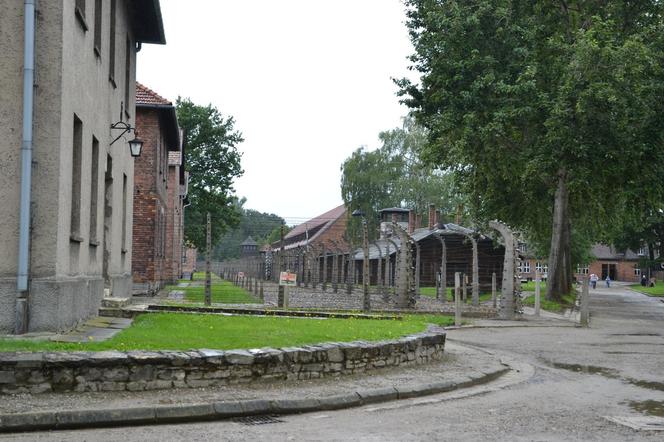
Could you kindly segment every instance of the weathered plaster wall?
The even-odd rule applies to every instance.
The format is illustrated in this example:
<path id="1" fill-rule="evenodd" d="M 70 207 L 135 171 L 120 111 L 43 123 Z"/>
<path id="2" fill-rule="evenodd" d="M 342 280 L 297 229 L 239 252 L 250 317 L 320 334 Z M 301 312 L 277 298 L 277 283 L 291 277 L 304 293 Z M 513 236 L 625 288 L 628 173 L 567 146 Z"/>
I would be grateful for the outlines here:
<path id="1" fill-rule="evenodd" d="M 133 163 L 125 140 L 111 145 L 110 125 L 122 118 L 134 126 L 135 43 L 130 44 L 131 67 L 129 84 L 125 84 L 124 70 L 127 35 L 131 36 L 125 2 L 117 1 L 115 88 L 109 80 L 110 2 L 102 2 L 104 8 L 102 32 L 101 57 L 93 51 L 94 29 L 94 2 L 87 2 L 87 32 L 73 13 L 75 0 L 39 1 L 36 23 L 35 95 L 34 112 L 33 202 L 30 271 L 30 332 L 67 328 L 96 313 L 103 293 L 103 258 L 104 174 L 107 154 L 113 157 L 113 221 L 108 242 L 111 246 L 108 272 L 115 294 L 127 295 L 130 287 Z M 23 43 L 24 2 L 11 1 L 4 4 L 0 20 L 0 94 L 0 206 L 0 308 L 0 330 L 7 332 L 14 330 L 16 292 L 15 285 L 18 246 L 19 174 L 22 121 Z M 75 113 L 83 123 L 80 220 L 80 241 L 71 241 L 71 219 L 73 119 Z M 100 153 L 96 231 L 99 245 L 92 244 L 90 236 L 91 147 L 93 134 L 98 139 Z M 127 175 L 126 228 L 122 229 L 123 175 Z M 131 88 L 130 101 L 125 104 L 125 88 Z M 129 109 L 128 114 L 121 115 L 121 109 Z M 122 242 L 123 230 L 129 238 Z"/>

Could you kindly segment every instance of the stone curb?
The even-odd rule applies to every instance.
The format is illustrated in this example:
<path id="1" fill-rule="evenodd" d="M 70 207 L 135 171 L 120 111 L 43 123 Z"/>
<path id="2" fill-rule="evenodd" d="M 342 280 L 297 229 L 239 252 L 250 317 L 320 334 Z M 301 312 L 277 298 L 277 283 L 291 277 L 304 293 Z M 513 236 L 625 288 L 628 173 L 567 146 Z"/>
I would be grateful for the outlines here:
<path id="1" fill-rule="evenodd" d="M 122 426 L 149 425 L 219 420 L 257 415 L 282 415 L 350 408 L 365 405 L 442 393 L 488 383 L 508 372 L 512 369 L 508 366 L 500 369 L 484 373 L 472 372 L 460 382 L 447 381 L 404 387 L 399 386 L 358 391 L 351 393 L 319 398 L 227 401 L 202 404 L 191 404 L 175 406 L 124 408 L 123 409 L 71 410 L 66 411 L 11 414 L 0 414 L 0 433 L 92 428 Z"/>

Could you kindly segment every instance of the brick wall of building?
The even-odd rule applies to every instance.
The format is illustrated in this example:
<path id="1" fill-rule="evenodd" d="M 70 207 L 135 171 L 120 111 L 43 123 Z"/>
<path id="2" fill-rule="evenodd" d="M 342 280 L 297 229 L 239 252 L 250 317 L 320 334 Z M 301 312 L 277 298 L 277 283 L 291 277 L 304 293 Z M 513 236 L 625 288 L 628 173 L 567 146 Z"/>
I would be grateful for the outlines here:
<path id="1" fill-rule="evenodd" d="M 319 246 L 323 244 L 327 247 L 336 243 L 336 245 L 344 250 L 348 248 L 348 244 L 345 238 L 346 230 L 346 216 L 342 216 L 335 221 L 324 231 L 311 242 L 312 245 Z"/>
<path id="2" fill-rule="evenodd" d="M 166 224 L 166 253 L 164 273 L 164 278 L 167 283 L 173 283 L 182 276 L 182 247 L 183 225 L 183 218 L 182 199 L 180 193 L 180 165 L 169 165 L 168 190 L 168 203 L 169 207 Z"/>
<path id="3" fill-rule="evenodd" d="M 168 168 L 167 153 L 161 121 L 157 110 L 138 107 L 136 114 L 136 129 L 144 143 L 141 156 L 135 159 L 134 170 L 134 200 L 132 272 L 135 292 L 151 292 L 160 288 L 164 280 L 166 238 L 165 231 L 168 212 L 167 195 L 167 174 Z"/>

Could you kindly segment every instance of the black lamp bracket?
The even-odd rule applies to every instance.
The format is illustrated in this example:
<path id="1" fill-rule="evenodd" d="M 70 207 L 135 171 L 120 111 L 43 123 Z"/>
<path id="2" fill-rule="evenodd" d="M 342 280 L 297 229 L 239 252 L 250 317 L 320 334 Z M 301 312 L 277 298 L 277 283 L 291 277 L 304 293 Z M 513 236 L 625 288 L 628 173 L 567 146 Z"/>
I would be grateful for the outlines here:
<path id="1" fill-rule="evenodd" d="M 127 133 L 134 131 L 136 136 L 135 128 L 133 127 L 129 124 L 122 121 L 119 121 L 111 125 L 111 130 L 122 130 L 122 132 L 109 144 L 112 145 L 117 141 L 124 135 Z"/>

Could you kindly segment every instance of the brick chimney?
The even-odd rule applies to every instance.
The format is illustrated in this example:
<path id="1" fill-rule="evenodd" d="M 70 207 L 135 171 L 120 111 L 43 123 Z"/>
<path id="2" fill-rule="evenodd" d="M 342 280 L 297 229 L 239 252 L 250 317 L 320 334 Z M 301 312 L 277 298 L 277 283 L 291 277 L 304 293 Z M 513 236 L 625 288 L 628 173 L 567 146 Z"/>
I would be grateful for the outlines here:
<path id="1" fill-rule="evenodd" d="M 428 219 L 428 229 L 432 231 L 435 227 L 437 223 L 436 218 L 437 218 L 436 213 L 435 205 L 433 204 L 429 204 Z"/>
<path id="2" fill-rule="evenodd" d="M 415 215 L 413 210 L 409 210 L 408 219 L 408 233 L 411 234 L 414 232 L 415 228 Z"/>

